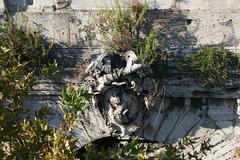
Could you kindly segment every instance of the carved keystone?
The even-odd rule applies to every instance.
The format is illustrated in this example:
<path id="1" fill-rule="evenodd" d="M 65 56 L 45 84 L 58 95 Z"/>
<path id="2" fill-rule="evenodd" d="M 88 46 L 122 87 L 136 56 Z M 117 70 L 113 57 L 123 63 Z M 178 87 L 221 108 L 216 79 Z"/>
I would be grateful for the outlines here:
<path id="1" fill-rule="evenodd" d="M 149 102 L 148 103 L 149 95 L 153 95 L 155 87 L 154 83 L 151 77 L 152 71 L 149 67 L 144 67 L 136 55 L 133 51 L 127 51 L 124 55 L 114 54 L 102 54 L 94 61 L 89 65 L 86 71 L 87 75 L 83 81 L 84 85 L 88 90 L 96 95 L 96 107 L 102 107 L 103 114 L 106 119 L 108 126 L 112 129 L 112 133 L 116 135 L 125 136 L 130 135 L 142 126 L 142 119 L 146 109 L 148 108 Z"/>

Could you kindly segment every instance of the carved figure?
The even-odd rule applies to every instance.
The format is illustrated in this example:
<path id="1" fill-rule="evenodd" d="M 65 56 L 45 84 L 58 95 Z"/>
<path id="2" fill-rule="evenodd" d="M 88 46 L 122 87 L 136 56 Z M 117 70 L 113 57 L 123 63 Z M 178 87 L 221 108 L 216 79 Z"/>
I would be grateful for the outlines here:
<path id="1" fill-rule="evenodd" d="M 86 71 L 87 76 L 83 82 L 85 86 L 91 92 L 95 94 L 96 100 L 94 100 L 96 107 L 102 107 L 103 113 L 106 119 L 107 123 L 112 130 L 112 133 L 118 135 L 122 136 L 126 136 L 136 132 L 139 127 L 141 127 L 142 119 L 146 108 L 145 104 L 147 104 L 147 95 L 152 92 L 154 86 L 153 81 L 150 77 L 153 71 L 148 67 L 144 67 L 136 55 L 133 51 L 128 51 L 122 56 L 118 54 L 102 54 L 94 61 L 89 65 Z"/>

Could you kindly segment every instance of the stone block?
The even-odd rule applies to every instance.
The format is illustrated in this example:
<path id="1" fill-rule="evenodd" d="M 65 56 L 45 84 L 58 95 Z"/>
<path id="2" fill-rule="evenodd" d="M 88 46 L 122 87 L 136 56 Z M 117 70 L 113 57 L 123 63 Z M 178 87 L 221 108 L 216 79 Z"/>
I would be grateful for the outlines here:
<path id="1" fill-rule="evenodd" d="M 152 106 L 146 114 L 145 118 L 144 118 L 142 126 L 140 132 L 141 136 L 149 140 L 155 140 L 156 136 L 159 131 L 160 128 L 163 123 L 165 114 L 164 113 L 167 107 L 169 106 L 170 100 L 165 98 L 165 99 L 160 98 L 155 102 L 154 106 Z"/>
<path id="2" fill-rule="evenodd" d="M 217 121 L 216 124 L 225 134 L 232 134 L 234 132 L 233 123 L 232 121 Z"/>
<path id="3" fill-rule="evenodd" d="M 93 111 L 97 109 L 93 107 L 90 107 L 86 109 L 84 113 L 84 118 L 82 119 L 82 123 L 91 140 L 93 141 L 95 140 L 103 137 L 106 136 L 107 133 L 109 137 L 110 136 L 110 132 L 109 128 L 106 127 L 102 128 L 103 127 L 103 123 L 105 123 L 105 121 L 102 116 L 100 112 L 95 111 Z M 101 129 L 100 127 L 101 125 Z"/>
<path id="4" fill-rule="evenodd" d="M 5 9 L 4 0 L 0 0 L 0 15 L 2 11 L 3 13 Z"/>
<path id="5" fill-rule="evenodd" d="M 186 115 L 181 118 L 172 132 L 168 139 L 169 142 L 176 142 L 178 139 L 183 137 L 187 135 L 192 129 L 200 120 L 200 118 L 197 113 L 190 110 Z"/>
<path id="6" fill-rule="evenodd" d="M 188 14 L 187 19 L 188 24 L 187 29 L 188 33 L 197 39 L 197 42 L 196 47 L 199 47 L 207 45 L 220 45 L 224 47 L 235 47 L 235 48 L 240 46 L 239 40 L 240 38 L 240 33 L 238 30 L 239 26 L 240 28 L 239 19 L 239 10 L 234 10 L 228 9 L 230 10 L 190 10 Z"/>
<path id="7" fill-rule="evenodd" d="M 94 108 L 92 109 L 94 116 L 95 116 L 97 121 L 97 125 L 99 128 L 101 132 L 101 136 L 106 137 L 111 135 L 110 129 L 109 128 L 106 124 L 106 121 L 102 115 L 102 114 L 99 109 L 100 108 Z"/>
<path id="8" fill-rule="evenodd" d="M 219 138 L 217 145 L 214 146 L 204 159 L 213 159 L 222 160 L 231 159 L 235 159 L 234 156 L 234 152 L 237 147 L 239 147 L 239 137 L 235 136 L 228 135 L 230 136 L 222 137 L 224 139 L 221 139 L 221 137 L 217 137 Z M 217 130 L 216 132 L 218 132 Z M 216 134 L 215 136 L 217 136 Z"/>
<path id="9" fill-rule="evenodd" d="M 27 12 L 23 14 L 21 13 L 17 13 L 16 16 L 18 16 L 18 20 L 19 18 L 20 20 L 23 15 L 23 19 L 25 15 L 28 19 L 28 26 L 37 30 L 40 31 L 44 38 L 48 41 L 54 41 L 63 47 L 66 46 L 68 46 L 70 42 L 69 37 L 69 14 L 67 13 L 29 13 Z M 20 24 L 22 23 L 20 22 L 19 22 Z"/>
<path id="10" fill-rule="evenodd" d="M 240 136 L 240 124 L 237 124 L 234 128 L 234 135 L 239 136 Z"/>
<path id="11" fill-rule="evenodd" d="M 69 25 L 70 33 L 70 40 L 71 46 L 75 47 L 94 46 L 94 47 L 97 46 L 96 42 L 92 42 L 95 40 L 91 40 L 89 36 L 86 31 L 87 30 L 89 30 L 86 26 L 91 23 L 94 23 L 94 16 L 96 16 L 96 12 L 92 11 L 75 11 L 71 12 L 71 20 Z M 93 28 L 89 31 L 93 32 Z M 94 33 L 96 29 L 95 28 L 97 27 L 94 27 Z"/>
<path id="12" fill-rule="evenodd" d="M 199 140 L 201 141 L 209 137 L 210 137 L 211 134 L 215 132 L 216 128 L 216 125 L 212 122 L 213 121 L 205 117 L 203 117 L 191 130 L 190 135 L 201 139 Z"/>
<path id="13" fill-rule="evenodd" d="M 81 122 L 80 122 L 78 123 L 77 123 L 76 127 L 74 127 L 72 132 L 73 136 L 77 139 L 77 144 L 75 144 L 79 147 L 85 146 L 84 145 L 89 143 L 90 141 L 91 143 L 91 140 L 87 132 L 83 126 Z"/>
<path id="14" fill-rule="evenodd" d="M 181 107 L 175 107 L 173 110 L 168 113 L 166 114 L 168 114 L 162 123 L 162 124 L 158 132 L 155 137 L 155 140 L 159 142 L 166 142 L 166 139 L 167 141 L 169 136 L 175 128 L 178 121 L 184 114 L 185 112 L 185 110 L 180 108 Z"/>
<path id="15" fill-rule="evenodd" d="M 155 136 L 158 131 L 160 126 L 161 126 L 164 116 L 164 114 L 159 111 L 160 112 L 151 112 L 147 113 L 147 119 L 145 120 L 141 129 L 142 129 L 142 136 L 145 138 L 149 140 L 154 140 Z"/>
<path id="16" fill-rule="evenodd" d="M 209 143 L 212 145 L 215 145 L 220 143 L 224 141 L 226 137 L 226 134 L 219 129 L 217 130 L 213 133 L 212 132 L 211 136 L 207 137 L 211 140 L 210 141 Z"/>
<path id="17" fill-rule="evenodd" d="M 55 4 L 55 0 L 33 0 L 33 3 L 28 5 L 39 6 L 43 6 L 41 7 L 46 6 L 53 6 Z"/>
<path id="18" fill-rule="evenodd" d="M 212 1 L 206 0 L 184 0 L 182 1 L 178 1 L 177 7 L 179 8 L 177 9 L 199 9 L 203 10 L 208 9 L 212 10 L 227 9 L 240 9 L 240 4 L 238 0 L 210 0 Z"/>
<path id="19" fill-rule="evenodd" d="M 55 0 L 56 2 L 55 7 L 56 5 L 56 9 L 65 9 L 70 6 L 71 2 L 71 0 Z"/>
<path id="20" fill-rule="evenodd" d="M 155 0 L 150 2 L 150 6 L 148 6 L 152 9 L 166 9 L 175 8 L 176 6 L 175 0 Z"/>
<path id="21" fill-rule="evenodd" d="M 26 0 L 10 0 L 6 1 L 7 8 L 11 11 L 16 11 L 19 10 L 17 11 L 21 10 L 19 11 L 26 10 L 27 9 L 27 5 L 28 5 Z"/>
<path id="22" fill-rule="evenodd" d="M 231 100 L 226 101 L 222 100 L 220 101 L 216 99 L 217 100 L 210 100 L 209 103 L 209 107 L 208 114 L 211 119 L 215 121 L 232 121 L 234 119 L 235 105 L 235 101 L 231 101 Z"/>
<path id="23" fill-rule="evenodd" d="M 110 8 L 114 6 L 115 2 L 114 0 L 107 0 L 109 1 L 103 0 L 97 0 L 99 1 L 93 0 L 75 0 L 71 2 L 71 8 L 74 9 L 78 10 L 87 9 L 91 10 L 92 9 L 98 9 L 100 7 L 110 7 Z M 156 1 L 151 1 L 149 6 L 151 10 L 152 9 L 169 9 L 173 7 L 175 7 L 175 0 L 154 0 Z M 122 5 L 127 5 L 127 1 L 124 0 L 120 0 Z M 145 2 L 143 0 L 141 1 Z"/>
<path id="24" fill-rule="evenodd" d="M 107 6 L 112 7 L 114 3 L 114 0 L 107 0 L 109 1 L 101 0 L 97 0 L 99 1 L 93 0 L 74 0 L 73 2 L 72 0 L 71 7 L 71 8 L 76 10 L 87 9 L 91 10 L 92 9 L 96 9 L 100 7 L 104 7 Z"/>

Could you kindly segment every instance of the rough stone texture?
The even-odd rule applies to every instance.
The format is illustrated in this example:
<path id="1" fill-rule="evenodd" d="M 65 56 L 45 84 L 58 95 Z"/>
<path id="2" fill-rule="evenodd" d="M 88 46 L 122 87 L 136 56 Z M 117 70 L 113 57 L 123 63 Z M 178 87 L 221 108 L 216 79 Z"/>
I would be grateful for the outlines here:
<path id="1" fill-rule="evenodd" d="M 5 10 L 4 0 L 0 0 L 0 15 L 1 13 L 2 12 Z"/>
<path id="2" fill-rule="evenodd" d="M 106 6 L 110 7 L 110 8 L 114 6 L 114 0 L 87 0 L 38 0 L 8 0 L 8 6 L 12 11 L 17 10 L 18 6 L 21 11 L 36 12 L 42 11 L 47 12 L 52 11 L 57 9 L 63 9 L 68 7 L 75 10 L 83 10 L 81 9 L 88 10 L 97 9 L 100 7 L 106 7 Z M 149 7 L 153 9 L 167 9 L 171 8 L 176 7 L 176 1 L 174 0 L 156 0 L 151 2 Z M 121 5 L 125 5 L 130 2 L 125 0 L 121 0 L 119 1 L 123 4 Z"/>
<path id="3" fill-rule="evenodd" d="M 25 0 L 9 0 L 11 1 L 7 0 L 6 2 L 6 6 L 9 12 L 10 11 L 25 11 L 27 9 L 28 5 L 27 1 Z"/>
<path id="4" fill-rule="evenodd" d="M 193 51 L 204 45 L 220 45 L 228 48 L 234 51 L 238 51 L 240 46 L 240 25 L 239 21 L 240 17 L 239 5 L 238 0 L 185 0 L 181 1 L 169 0 L 157 0 L 152 4 L 152 8 L 164 8 L 167 10 L 152 10 L 147 13 L 147 22 L 152 24 L 160 43 L 161 47 L 168 52 L 171 59 L 169 66 L 169 75 L 165 76 L 163 82 L 166 89 L 166 95 L 163 107 L 162 105 L 163 93 L 155 106 L 147 110 L 143 123 L 142 130 L 136 134 L 150 140 L 155 140 L 161 142 L 175 142 L 180 138 L 188 134 L 198 137 L 200 137 L 199 144 L 203 140 L 209 138 L 214 146 L 212 150 L 205 158 L 207 160 L 224 159 L 233 159 L 234 155 L 239 155 L 240 139 L 240 105 L 238 104 L 240 95 L 239 85 L 237 81 L 229 82 L 229 84 L 221 88 L 207 88 L 202 85 L 200 81 L 196 79 L 191 75 L 176 70 L 176 59 L 185 54 Z M 28 17 L 30 26 L 41 30 L 47 41 L 55 39 L 58 45 L 52 51 L 51 56 L 56 58 L 65 68 L 65 75 L 62 79 L 52 80 L 45 79 L 37 81 L 30 95 L 29 100 L 25 102 L 25 106 L 29 107 L 33 113 L 42 107 L 51 106 L 57 115 L 49 118 L 50 125 L 57 128 L 62 121 L 62 117 L 59 107 L 60 103 L 59 98 L 61 86 L 65 86 L 71 82 L 77 82 L 81 77 L 77 77 L 78 73 L 84 71 L 84 66 L 101 53 L 101 44 L 96 40 L 89 41 L 84 30 L 84 26 L 96 13 L 96 11 L 84 11 L 78 9 L 90 9 L 94 8 L 95 2 L 83 0 L 73 0 L 69 7 L 68 1 L 40 0 L 29 1 L 17 0 L 9 0 L 7 4 L 10 9 L 14 10 L 19 6 L 22 11 L 28 11 L 23 13 Z M 106 137 L 111 135 L 103 117 L 98 108 L 89 108 L 86 113 L 86 117 L 80 117 L 78 121 L 78 125 L 74 128 L 73 133 L 78 139 L 78 147 L 102 137 Z M 0 13 L 3 6 L 3 1 L 0 1 Z M 22 13 L 17 13 L 20 18 Z M 146 25 L 146 31 L 149 25 Z M 188 100 L 184 103 L 185 98 Z"/>
<path id="5" fill-rule="evenodd" d="M 236 146 L 239 147 L 239 135 L 235 134 L 233 130 L 236 126 L 232 124 L 236 121 L 239 121 L 239 118 L 229 119 L 227 115 L 233 113 L 237 107 L 236 100 L 219 100 L 210 99 L 208 101 L 207 110 L 204 110 L 200 107 L 195 109 L 193 106 L 187 107 L 179 106 L 168 106 L 168 113 L 165 113 L 165 116 L 163 117 L 164 121 L 162 123 L 162 120 L 155 124 L 161 123 L 162 124 L 157 135 L 154 140 L 161 142 L 166 142 L 171 143 L 184 136 L 189 134 L 193 136 L 200 137 L 200 142 L 205 139 L 210 138 L 210 144 L 214 145 L 211 152 L 204 158 L 207 159 L 218 159 L 222 160 L 229 159 L 233 159 Z M 151 119 L 150 119 L 145 120 L 149 123 L 155 122 Z M 150 109 L 150 113 L 154 114 L 156 111 Z M 148 132 L 151 136 L 152 133 L 146 129 L 146 135 Z M 220 108 L 220 110 L 215 109 L 216 106 Z M 156 133 L 154 129 L 150 129 Z M 214 109 L 216 113 L 213 114 Z M 149 136 L 144 135 L 145 138 Z"/>
<path id="6" fill-rule="evenodd" d="M 8 5 L 11 6 L 19 6 L 21 10 L 36 11 L 44 11 L 44 9 L 50 8 L 55 5 L 58 9 L 58 5 L 65 4 L 63 3 L 68 4 L 68 2 L 71 8 L 76 10 L 87 9 L 89 10 L 98 8 L 99 7 L 103 7 L 107 6 L 112 7 L 114 3 L 114 0 L 96 0 L 98 1 L 92 0 L 71 0 L 73 1 L 67 0 L 16 0 L 8 0 Z M 155 1 L 150 1 L 151 3 L 150 8 L 155 9 L 168 9 L 172 8 L 183 9 L 191 9 L 189 10 L 198 9 L 203 9 L 201 10 L 209 9 L 213 10 L 226 9 L 239 9 L 240 7 L 238 0 L 210 0 L 212 1 L 204 0 L 153 0 Z M 121 1 L 123 5 L 129 2 L 126 0 L 119 0 Z"/>
<path id="7" fill-rule="evenodd" d="M 189 10 L 198 9 L 204 10 L 207 9 L 213 10 L 230 9 L 239 9 L 240 7 L 239 1 L 237 0 L 210 0 L 212 1 L 206 0 L 179 0 L 177 4 L 177 8 L 182 9 L 191 9 Z"/>
<path id="8" fill-rule="evenodd" d="M 180 10 L 176 11 L 170 10 L 152 10 L 147 13 L 147 24 L 145 27 L 146 31 L 152 25 L 158 39 L 162 48 L 177 57 L 184 53 L 190 52 L 204 45 L 219 45 L 235 51 L 239 50 L 240 33 L 238 30 L 240 24 L 238 20 L 240 11 L 238 10 Z M 103 44 L 96 39 L 88 40 L 87 34 L 84 29 L 84 27 L 88 22 L 93 20 L 92 18 L 96 13 L 96 11 L 73 11 L 71 10 L 67 12 L 33 13 L 26 12 L 24 14 L 28 16 L 30 25 L 35 27 L 42 31 L 46 38 L 47 39 L 54 39 L 62 47 L 80 48 L 85 47 L 89 47 L 94 48 L 99 47 Z M 101 37 L 98 34 L 97 37 Z"/>
<path id="9" fill-rule="evenodd" d="M 190 10 L 187 17 L 190 23 L 188 26 L 188 32 L 194 37 L 196 37 L 197 41 L 197 46 L 210 45 L 223 45 L 226 47 L 234 47 L 239 48 L 239 41 L 240 35 L 237 30 L 240 26 L 240 24 L 238 20 L 238 16 L 239 14 L 238 10 L 217 10 L 219 11 L 209 10 L 204 11 L 198 10 Z M 236 3 L 234 4 L 238 4 L 240 3 Z"/>
<path id="10" fill-rule="evenodd" d="M 150 11 L 148 21 L 152 23 L 163 48 L 173 57 L 169 70 L 170 74 L 164 77 L 163 81 L 165 85 L 167 99 L 165 99 L 164 107 L 160 110 L 162 100 L 160 99 L 153 108 L 148 111 L 144 120 L 142 130 L 135 134 L 146 139 L 162 142 L 175 142 L 180 138 L 188 134 L 198 137 L 203 140 L 211 137 L 211 143 L 215 145 L 211 153 L 205 159 L 225 159 L 233 157 L 239 140 L 240 130 L 239 115 L 236 114 L 237 110 L 237 105 L 236 100 L 240 95 L 237 81 L 230 82 L 229 85 L 222 88 L 207 88 L 203 86 L 199 80 L 195 79 L 192 75 L 175 70 L 175 60 L 181 55 L 192 51 L 204 44 L 222 45 L 236 51 L 239 44 L 238 23 L 239 11 L 217 11 L 203 10 L 177 11 L 165 10 L 163 11 Z M 65 86 L 69 83 L 78 80 L 77 74 L 81 72 L 80 67 L 87 64 L 101 52 L 99 41 L 86 41 L 83 29 L 84 25 L 95 12 L 78 11 L 70 12 L 38 13 L 23 13 L 29 17 L 29 23 L 33 26 L 41 30 L 47 40 L 54 39 L 58 44 L 50 55 L 54 57 L 65 67 L 65 75 L 62 79 L 58 79 L 53 81 L 47 80 L 39 80 L 36 84 L 31 94 L 31 99 L 25 103 L 32 108 L 36 108 L 32 112 L 47 105 L 57 109 L 60 104 L 54 103 L 59 101 L 61 86 Z M 87 118 L 79 119 L 77 127 L 73 131 L 74 135 L 78 138 L 78 147 L 105 136 L 106 137 L 112 135 L 104 119 L 97 108 L 87 110 Z M 190 105 L 194 98 L 206 98 L 207 102 L 204 107 L 200 102 L 197 106 L 189 106 L 189 102 L 184 105 L 184 97 L 190 98 Z M 61 114 L 55 117 L 49 117 L 49 121 L 52 126 L 57 127 L 62 121 Z M 87 48 L 91 42 L 92 48 Z"/>
<path id="11" fill-rule="evenodd" d="M 72 132 L 73 134 L 77 139 L 77 145 L 80 147 L 92 141 L 99 139 L 103 137 L 107 137 L 111 136 L 110 130 L 109 129 L 106 125 L 105 121 L 102 116 L 98 108 L 94 107 L 89 107 L 91 108 L 86 109 L 84 117 L 79 117 L 75 126 Z M 59 128 L 60 124 L 64 123 L 63 122 L 63 115 L 60 109 L 61 103 L 59 97 L 57 96 L 56 95 L 54 99 L 52 95 L 50 100 L 44 96 L 38 96 L 34 95 L 34 97 L 36 98 L 30 97 L 29 100 L 25 101 L 24 106 L 28 108 L 30 112 L 26 115 L 31 117 L 30 118 L 34 119 L 33 115 L 39 110 L 42 108 L 46 107 L 50 107 L 52 112 L 56 113 L 55 114 L 47 117 L 50 126 L 55 128 Z"/>
<path id="12" fill-rule="evenodd" d="M 106 6 L 110 7 L 114 6 L 114 0 L 104 1 L 106 0 L 97 0 L 99 1 L 91 0 L 74 0 L 76 1 L 72 1 L 71 5 L 72 9 L 78 9 L 76 10 L 83 9 L 95 9 L 100 7 L 104 7 Z M 171 8 L 175 6 L 175 0 L 156 0 L 154 1 L 150 1 L 150 8 L 155 9 L 167 9 Z M 122 5 L 125 5 L 130 2 L 125 0 L 120 0 L 122 3 Z M 141 1 L 145 2 L 143 0 Z"/>
<path id="13" fill-rule="evenodd" d="M 148 110 L 148 116 L 143 121 L 144 123 L 141 132 L 135 134 L 140 137 L 143 137 L 147 139 L 162 142 L 172 143 L 186 135 L 196 136 L 200 138 L 198 146 L 202 142 L 200 141 L 210 138 L 210 143 L 214 146 L 205 158 L 206 159 L 233 159 L 236 148 L 239 147 L 239 115 L 234 116 L 235 112 L 239 107 L 236 100 L 222 99 L 209 99 L 205 107 L 184 106 L 184 104 L 176 103 L 171 103 L 165 107 L 164 111 L 159 113 L 161 104 L 157 104 Z M 106 125 L 105 121 L 98 108 L 90 108 L 86 110 L 85 117 L 79 117 L 77 125 L 72 132 L 78 139 L 78 146 L 83 146 L 83 145 L 100 138 L 110 136 L 111 134 L 109 129 Z M 32 112 L 36 111 L 42 107 L 48 106 L 52 106 L 53 110 L 58 114 L 52 117 L 49 117 L 50 126 L 57 127 L 62 121 L 62 116 L 58 108 L 61 103 L 56 100 L 47 100 L 43 98 L 45 100 L 32 100 L 26 101 L 25 106 L 33 107 Z M 169 101 L 174 101 L 169 99 L 165 104 Z"/>

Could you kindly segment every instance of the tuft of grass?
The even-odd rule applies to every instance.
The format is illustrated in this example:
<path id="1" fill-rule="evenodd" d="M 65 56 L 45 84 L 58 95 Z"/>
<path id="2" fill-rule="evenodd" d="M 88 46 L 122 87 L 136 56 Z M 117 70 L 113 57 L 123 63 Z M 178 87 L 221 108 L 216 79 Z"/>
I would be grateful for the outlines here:
<path id="1" fill-rule="evenodd" d="M 103 38 L 97 40 L 106 46 L 106 51 L 110 53 L 116 53 L 116 54 L 125 52 L 130 50 L 134 51 L 139 58 L 143 64 L 150 66 L 154 65 L 153 69 L 159 70 L 159 65 L 155 65 L 160 61 L 163 61 L 162 56 L 161 56 L 163 52 L 156 52 L 159 45 L 158 41 L 153 30 L 148 33 L 147 34 L 144 30 L 145 16 L 149 6 L 148 2 L 142 3 L 138 0 L 131 0 L 126 6 L 122 7 L 119 1 L 120 0 L 116 0 L 113 8 L 107 7 L 99 8 L 99 12 L 92 23 L 86 25 L 86 31 L 91 39 L 99 33 Z M 93 31 L 94 26 L 96 26 L 97 31 Z"/>

